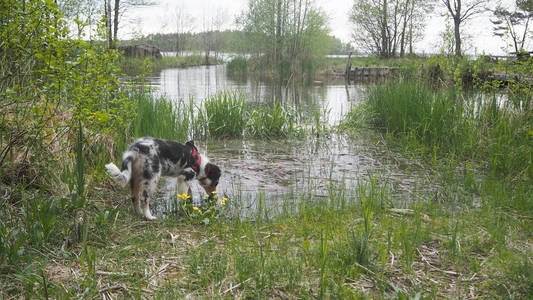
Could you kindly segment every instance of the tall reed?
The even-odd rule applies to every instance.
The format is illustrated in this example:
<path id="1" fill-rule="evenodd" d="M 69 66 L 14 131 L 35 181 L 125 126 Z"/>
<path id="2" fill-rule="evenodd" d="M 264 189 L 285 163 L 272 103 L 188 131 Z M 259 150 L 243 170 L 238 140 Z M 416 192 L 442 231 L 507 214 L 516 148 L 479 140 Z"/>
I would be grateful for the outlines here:
<path id="1" fill-rule="evenodd" d="M 134 137 L 151 136 L 161 138 L 183 141 L 189 137 L 189 132 L 192 115 L 186 104 L 182 101 L 173 102 L 161 97 L 156 99 L 150 93 L 136 93 L 132 95 L 135 99 L 137 115 L 132 124 L 132 134 Z"/>
<path id="2" fill-rule="evenodd" d="M 295 135 L 298 130 L 298 126 L 296 126 L 297 118 L 297 114 L 294 108 L 281 105 L 278 101 L 271 105 L 258 105 L 253 107 L 250 111 L 246 128 L 246 134 L 250 136 L 261 138 L 286 137 Z"/>
<path id="3" fill-rule="evenodd" d="M 532 153 L 533 141 L 527 128 L 532 128 L 533 120 L 529 117 L 530 109 L 519 105 L 511 97 L 507 98 L 494 94 L 467 94 L 445 89 L 434 90 L 430 87 L 411 81 L 401 81 L 371 88 L 368 95 L 368 105 L 376 126 L 396 137 L 406 147 L 411 147 L 424 154 L 436 153 L 474 161 L 486 165 L 493 174 L 507 176 L 522 176 L 533 180 L 533 162 Z"/>
<path id="4" fill-rule="evenodd" d="M 224 91 L 208 98 L 200 108 L 198 115 L 201 124 L 205 125 L 205 132 L 207 135 L 218 136 L 227 136 L 238 137 L 242 136 L 244 130 L 246 125 L 246 116 L 248 105 L 243 95 L 236 92 L 230 92 Z"/>

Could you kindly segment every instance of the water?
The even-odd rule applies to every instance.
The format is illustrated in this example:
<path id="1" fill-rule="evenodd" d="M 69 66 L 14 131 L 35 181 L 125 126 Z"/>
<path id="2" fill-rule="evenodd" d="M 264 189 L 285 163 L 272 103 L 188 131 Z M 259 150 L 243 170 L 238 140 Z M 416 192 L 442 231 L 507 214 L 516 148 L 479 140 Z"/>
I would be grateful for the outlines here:
<path id="1" fill-rule="evenodd" d="M 320 81 L 308 87 L 297 86 L 281 87 L 268 83 L 249 79 L 231 78 L 226 75 L 226 65 L 220 65 L 216 66 L 203 66 L 179 69 L 166 69 L 155 75 L 149 77 L 151 86 L 156 87 L 156 93 L 163 95 L 168 99 L 177 100 L 181 99 L 185 100 L 192 99 L 198 103 L 210 96 L 225 90 L 236 91 L 243 93 L 248 101 L 262 103 L 271 103 L 275 101 L 297 105 L 301 108 L 306 108 L 313 110 L 322 108 L 329 111 L 329 119 L 330 125 L 337 123 L 344 113 L 348 111 L 351 105 L 357 105 L 361 98 L 365 85 L 353 85 L 346 87 L 343 80 L 328 82 Z"/>
<path id="2" fill-rule="evenodd" d="M 201 152 L 207 152 L 212 162 L 220 166 L 223 172 L 218 188 L 219 193 L 242 204 L 239 208 L 239 213 L 244 215 L 253 213 L 259 204 L 257 199 L 261 198 L 264 205 L 274 210 L 279 209 L 281 201 L 296 201 L 304 193 L 309 200 L 326 198 L 332 185 L 345 185 L 348 192 L 347 197 L 353 198 L 357 184 L 363 184 L 372 178 L 377 181 L 399 199 L 405 199 L 406 194 L 419 189 L 422 185 L 426 191 L 437 188 L 429 181 L 430 175 L 416 163 L 408 161 L 396 156 L 387 149 L 380 135 L 371 130 L 362 130 L 356 134 L 332 134 L 320 137 L 309 137 L 299 140 L 246 140 L 240 139 L 196 141 Z M 191 99 L 198 104 L 208 97 L 222 91 L 228 90 L 243 93 L 248 101 L 260 103 L 270 103 L 277 100 L 312 112 L 318 110 L 327 111 L 327 121 L 331 126 L 335 126 L 352 105 L 359 105 L 363 100 L 365 85 L 344 86 L 344 81 L 321 82 L 308 87 L 277 87 L 269 83 L 247 79 L 243 80 L 227 77 L 224 64 L 217 66 L 205 66 L 182 69 L 167 69 L 149 78 L 151 86 L 155 88 L 155 93 L 165 96 L 172 101 L 183 99 Z M 167 180 L 162 185 L 158 200 L 154 201 L 153 210 L 156 215 L 164 216 L 170 205 L 168 199 L 172 199 L 175 192 L 175 180 Z M 204 193 L 198 184 L 193 183 L 193 196 L 197 201 Z"/>

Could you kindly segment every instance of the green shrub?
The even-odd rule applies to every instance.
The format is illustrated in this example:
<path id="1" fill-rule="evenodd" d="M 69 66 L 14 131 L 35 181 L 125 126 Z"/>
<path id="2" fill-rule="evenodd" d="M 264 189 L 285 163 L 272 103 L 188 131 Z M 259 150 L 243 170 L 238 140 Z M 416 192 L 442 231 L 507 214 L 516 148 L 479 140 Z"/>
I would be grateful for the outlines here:
<path id="1" fill-rule="evenodd" d="M 244 57 L 236 57 L 232 59 L 227 63 L 227 69 L 228 74 L 235 75 L 243 75 L 247 73 L 248 69 L 248 60 Z"/>

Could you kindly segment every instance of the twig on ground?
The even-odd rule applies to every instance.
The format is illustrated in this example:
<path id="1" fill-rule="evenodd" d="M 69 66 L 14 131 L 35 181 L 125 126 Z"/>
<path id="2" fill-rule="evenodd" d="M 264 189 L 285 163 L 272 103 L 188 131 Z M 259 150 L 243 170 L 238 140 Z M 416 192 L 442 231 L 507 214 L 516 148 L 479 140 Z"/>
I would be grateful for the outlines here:
<path id="1" fill-rule="evenodd" d="M 244 281 L 237 284 L 238 285 L 232 286 L 230 284 L 230 288 L 229 288 L 224 291 L 223 291 L 221 295 L 223 295 L 237 288 L 243 284 L 251 280 L 253 278 L 249 278 Z"/>
<path id="2" fill-rule="evenodd" d="M 120 285 L 113 285 L 115 286 L 106 287 L 108 288 L 103 288 L 98 291 L 98 293 L 103 293 L 111 291 L 120 290 L 120 289 L 125 290 L 127 289 L 124 286 Z"/>

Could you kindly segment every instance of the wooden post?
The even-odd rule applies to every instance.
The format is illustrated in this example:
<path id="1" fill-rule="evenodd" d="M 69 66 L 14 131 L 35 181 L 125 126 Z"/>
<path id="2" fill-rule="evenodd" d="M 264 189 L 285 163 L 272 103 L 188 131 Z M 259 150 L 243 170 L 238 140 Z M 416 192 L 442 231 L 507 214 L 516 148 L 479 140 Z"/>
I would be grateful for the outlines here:
<path id="1" fill-rule="evenodd" d="M 345 75 L 345 79 L 349 84 L 350 80 L 351 64 L 351 58 L 352 52 L 350 52 L 346 63 Z"/>

